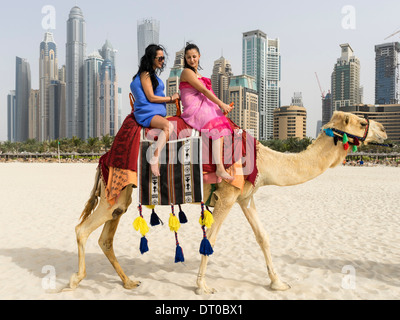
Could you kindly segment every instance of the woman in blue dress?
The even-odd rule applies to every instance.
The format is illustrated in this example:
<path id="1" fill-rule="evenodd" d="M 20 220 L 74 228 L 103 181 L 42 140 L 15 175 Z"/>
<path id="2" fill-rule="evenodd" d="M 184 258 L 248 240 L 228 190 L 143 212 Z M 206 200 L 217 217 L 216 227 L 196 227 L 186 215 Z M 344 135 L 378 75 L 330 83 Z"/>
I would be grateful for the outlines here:
<path id="1" fill-rule="evenodd" d="M 177 93 L 170 97 L 166 97 L 164 93 L 165 86 L 161 79 L 157 76 L 164 70 L 165 64 L 165 59 L 164 50 L 161 46 L 152 44 L 145 49 L 145 54 L 141 59 L 138 73 L 135 75 L 131 84 L 131 90 L 135 100 L 135 106 L 134 115 L 138 124 L 146 128 L 153 128 L 163 130 L 159 136 L 154 154 L 150 160 L 152 173 L 156 176 L 160 176 L 158 163 L 161 150 L 162 150 L 174 129 L 173 125 L 165 118 L 167 114 L 166 108 L 166 104 L 175 102 L 179 98 L 179 94 Z"/>

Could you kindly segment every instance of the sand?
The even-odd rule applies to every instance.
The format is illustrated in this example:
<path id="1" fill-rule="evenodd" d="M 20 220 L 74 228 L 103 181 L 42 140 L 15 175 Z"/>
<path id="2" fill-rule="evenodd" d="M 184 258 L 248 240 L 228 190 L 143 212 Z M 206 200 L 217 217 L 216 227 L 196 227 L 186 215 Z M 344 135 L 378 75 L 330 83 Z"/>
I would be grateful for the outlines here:
<path id="1" fill-rule="evenodd" d="M 172 300 L 218 300 L 343 299 L 398 299 L 400 295 L 400 218 L 399 214 L 400 168 L 386 167 L 341 167 L 330 169 L 318 178 L 299 186 L 281 188 L 272 186 L 260 189 L 255 199 L 263 225 L 269 234 L 274 265 L 282 280 L 292 287 L 286 292 L 271 292 L 264 259 L 249 225 L 236 204 L 222 227 L 207 273 L 208 285 L 217 289 L 217 294 L 209 296 L 195 295 L 195 283 L 200 260 L 198 251 L 202 235 L 198 222 L 200 211 L 199 207 L 191 205 L 183 206 L 190 223 L 182 226 L 179 236 L 185 255 L 185 263 L 174 264 L 175 240 L 167 225 L 152 228 L 148 236 L 150 251 L 142 256 L 138 249 L 140 237 L 131 224 L 138 215 L 136 205 L 132 205 L 121 221 L 114 243 L 116 255 L 127 275 L 142 282 L 138 289 L 130 291 L 124 289 L 120 279 L 97 244 L 101 229 L 95 231 L 89 239 L 86 248 L 87 277 L 75 291 L 61 292 L 68 284 L 71 274 L 77 271 L 77 249 L 74 229 L 93 184 L 96 164 L 71 164 L 1 163 L 0 168 L 0 215 L 1 221 L 0 244 L 0 299 L 37 299 L 52 300 L 87 299 Z M 168 222 L 169 208 L 156 209 L 163 222 Z M 148 209 L 144 216 L 149 220 Z M 135 191 L 133 201 L 137 200 Z"/>

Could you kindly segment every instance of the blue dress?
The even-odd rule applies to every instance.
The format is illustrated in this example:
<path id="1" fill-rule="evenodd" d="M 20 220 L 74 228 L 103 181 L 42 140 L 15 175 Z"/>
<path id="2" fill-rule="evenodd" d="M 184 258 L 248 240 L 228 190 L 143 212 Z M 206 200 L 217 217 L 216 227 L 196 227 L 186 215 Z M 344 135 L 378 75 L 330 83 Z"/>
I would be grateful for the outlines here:
<path id="1" fill-rule="evenodd" d="M 166 117 L 167 113 L 166 107 L 166 103 L 151 103 L 147 98 L 144 91 L 141 82 L 139 74 L 131 83 L 131 90 L 133 95 L 135 99 L 134 111 L 134 115 L 138 124 L 148 129 L 154 116 L 158 115 L 162 117 Z M 164 91 L 165 87 L 163 82 L 160 78 L 156 76 L 159 84 L 154 93 L 156 96 L 165 97 Z"/>

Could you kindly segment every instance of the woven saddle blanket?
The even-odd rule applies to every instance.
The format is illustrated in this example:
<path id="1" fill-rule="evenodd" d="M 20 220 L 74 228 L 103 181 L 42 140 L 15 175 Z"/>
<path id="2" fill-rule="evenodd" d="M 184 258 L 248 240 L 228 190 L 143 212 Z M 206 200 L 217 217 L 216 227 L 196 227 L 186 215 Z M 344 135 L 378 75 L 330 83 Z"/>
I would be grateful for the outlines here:
<path id="1" fill-rule="evenodd" d="M 99 164 L 101 171 L 103 180 L 106 186 L 107 197 L 111 205 L 114 203 L 122 189 L 129 184 L 133 184 L 135 188 L 138 186 L 139 160 L 139 155 L 141 148 L 149 148 L 157 138 L 157 131 L 153 129 L 143 129 L 136 121 L 132 113 L 125 120 L 115 139 L 110 151 L 105 154 L 100 160 Z M 236 179 L 231 183 L 240 188 L 246 180 L 254 184 L 258 173 L 256 162 L 256 139 L 228 119 L 234 132 L 231 137 L 224 137 L 224 144 L 223 161 L 227 170 Z M 198 144 L 198 151 L 201 150 L 201 160 L 198 161 L 203 164 L 195 168 L 201 174 L 207 174 L 211 175 L 215 173 L 216 167 L 212 160 L 212 140 L 202 138 Z M 180 117 L 171 117 L 167 119 L 173 122 L 175 130 L 170 139 L 171 142 L 175 140 L 180 143 L 196 135 L 193 129 L 186 124 Z M 178 148 L 176 143 L 172 148 L 174 150 L 181 150 L 182 146 Z M 170 199 L 176 196 L 170 192 Z M 159 203 L 165 203 L 161 198 Z M 140 142 L 147 141 L 146 145 Z M 169 175 L 168 180 L 173 176 Z M 197 187 L 200 184 L 195 183 Z M 198 132 L 197 136 L 201 136 Z"/>

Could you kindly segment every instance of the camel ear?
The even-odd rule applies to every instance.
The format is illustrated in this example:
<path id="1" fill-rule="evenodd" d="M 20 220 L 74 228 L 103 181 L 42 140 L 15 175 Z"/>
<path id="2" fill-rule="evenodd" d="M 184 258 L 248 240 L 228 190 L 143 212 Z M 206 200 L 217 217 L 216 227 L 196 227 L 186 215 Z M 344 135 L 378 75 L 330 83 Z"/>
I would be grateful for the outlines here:
<path id="1" fill-rule="evenodd" d="M 350 119 L 349 115 L 346 115 L 344 121 L 345 119 L 345 124 L 348 125 L 350 121 Z"/>

